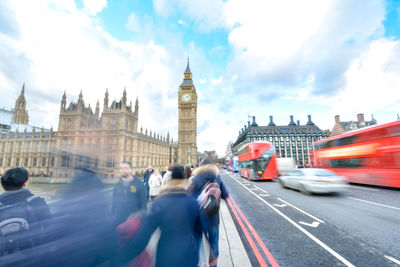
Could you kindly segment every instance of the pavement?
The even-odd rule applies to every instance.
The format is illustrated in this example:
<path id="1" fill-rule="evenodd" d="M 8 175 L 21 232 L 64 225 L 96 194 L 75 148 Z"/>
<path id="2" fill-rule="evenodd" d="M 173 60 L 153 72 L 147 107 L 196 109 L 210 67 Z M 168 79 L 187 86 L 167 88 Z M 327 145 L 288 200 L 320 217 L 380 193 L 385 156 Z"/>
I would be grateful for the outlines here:
<path id="1" fill-rule="evenodd" d="M 224 267 L 237 266 L 244 267 L 248 266 L 252 266 L 240 237 L 225 201 L 221 201 L 220 214 L 219 249 L 220 253 L 218 261 L 218 266 Z"/>

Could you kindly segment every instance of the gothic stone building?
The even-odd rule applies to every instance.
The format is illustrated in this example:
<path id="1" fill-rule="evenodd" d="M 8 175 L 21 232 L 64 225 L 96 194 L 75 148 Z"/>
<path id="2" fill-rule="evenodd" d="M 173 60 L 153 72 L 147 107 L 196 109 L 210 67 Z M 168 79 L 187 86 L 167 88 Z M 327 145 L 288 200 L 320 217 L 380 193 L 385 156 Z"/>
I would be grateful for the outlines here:
<path id="1" fill-rule="evenodd" d="M 28 122 L 28 116 L 23 88 L 14 110 L 3 113 L 10 117 L 13 113 L 13 119 L 11 123 L 25 126 L 22 131 L 19 126 L 13 132 L 11 125 L 4 125 L 0 140 L 0 173 L 4 173 L 8 169 L 19 166 L 27 168 L 32 177 L 39 175 L 71 179 L 75 174 L 75 168 L 83 165 L 92 167 L 107 177 L 114 177 L 118 175 L 118 166 L 120 162 L 125 161 L 131 162 L 136 173 L 141 174 L 150 163 L 155 168 L 163 169 L 169 164 L 178 162 L 182 164 L 197 164 L 196 123 L 197 97 L 188 63 L 184 76 L 184 80 L 178 92 L 179 100 L 179 128 L 178 132 L 179 142 L 174 142 L 168 134 L 164 137 L 152 131 L 138 129 L 139 102 L 137 98 L 134 106 L 128 102 L 126 89 L 120 100 L 109 103 L 108 89 L 104 97 L 103 109 L 101 113 L 99 101 L 93 111 L 90 105 L 85 104 L 82 92 L 80 94 L 77 102 L 72 102 L 67 106 L 66 93 L 62 96 L 59 119 L 58 130 L 29 127 Z"/>
<path id="2" fill-rule="evenodd" d="M 237 155 L 238 150 L 246 144 L 253 141 L 270 141 L 275 147 L 278 157 L 284 157 L 293 158 L 299 165 L 310 164 L 310 151 L 314 150 L 314 142 L 321 139 L 326 138 L 326 133 L 313 123 L 311 119 L 311 115 L 308 115 L 308 122 L 304 125 L 300 125 L 300 121 L 294 122 L 293 116 L 290 116 L 290 123 L 287 125 L 277 126 L 273 121 L 273 117 L 270 115 L 270 123 L 266 126 L 260 126 L 257 124 L 254 115 L 252 118 L 252 123 L 248 122 L 239 132 L 239 136 L 232 146 L 232 154 Z"/>

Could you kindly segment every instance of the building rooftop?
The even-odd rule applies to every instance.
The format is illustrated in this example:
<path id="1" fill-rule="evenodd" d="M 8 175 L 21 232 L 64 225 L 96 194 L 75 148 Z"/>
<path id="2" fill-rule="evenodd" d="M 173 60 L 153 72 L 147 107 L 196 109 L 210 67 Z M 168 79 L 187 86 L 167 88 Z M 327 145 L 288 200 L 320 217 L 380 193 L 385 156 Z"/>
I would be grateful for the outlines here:
<path id="1" fill-rule="evenodd" d="M 304 135 L 319 134 L 323 134 L 323 131 L 311 121 L 311 115 L 308 116 L 308 121 L 306 125 L 300 125 L 299 120 L 297 124 L 293 121 L 293 116 L 291 116 L 291 122 L 287 125 L 276 126 L 272 119 L 272 116 L 270 116 L 270 123 L 266 126 L 259 126 L 255 121 L 255 117 L 253 117 L 253 121 L 250 125 L 250 121 L 245 128 L 241 130 L 237 139 L 232 146 L 235 146 L 243 142 L 246 138 L 249 133 L 250 136 L 259 135 L 268 135 L 272 134 L 283 135 L 295 135 L 299 134 Z"/>

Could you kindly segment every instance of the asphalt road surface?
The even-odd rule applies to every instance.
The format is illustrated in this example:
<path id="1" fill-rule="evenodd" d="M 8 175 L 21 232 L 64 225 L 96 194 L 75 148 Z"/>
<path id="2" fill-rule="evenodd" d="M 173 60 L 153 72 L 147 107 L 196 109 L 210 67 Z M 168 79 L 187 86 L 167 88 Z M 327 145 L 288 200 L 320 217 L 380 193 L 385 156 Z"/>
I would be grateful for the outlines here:
<path id="1" fill-rule="evenodd" d="M 250 181 L 230 172 L 222 170 L 221 177 L 231 195 L 228 206 L 253 266 L 400 266 L 400 190 L 354 185 L 350 185 L 346 193 L 325 195 L 306 195 L 294 190 L 282 188 L 278 181 Z"/>

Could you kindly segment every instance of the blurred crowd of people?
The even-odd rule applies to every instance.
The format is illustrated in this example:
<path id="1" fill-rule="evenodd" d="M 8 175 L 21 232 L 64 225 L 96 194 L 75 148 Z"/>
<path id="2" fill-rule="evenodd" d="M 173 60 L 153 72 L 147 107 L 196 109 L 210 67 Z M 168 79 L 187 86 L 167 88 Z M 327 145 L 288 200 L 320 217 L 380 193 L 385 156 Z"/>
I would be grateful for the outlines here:
<path id="1" fill-rule="evenodd" d="M 131 162 L 120 162 L 120 178 L 111 191 L 106 190 L 98 174 L 89 168 L 82 166 L 61 197 L 49 207 L 44 199 L 33 194 L 27 188 L 29 181 L 28 172 L 23 168 L 14 168 L 7 171 L 0 179 L 5 192 L 0 195 L 0 266 L 189 266 L 217 266 L 219 251 L 218 247 L 219 233 L 219 205 L 221 200 L 228 197 L 227 191 L 219 175 L 219 169 L 206 157 L 200 162 L 200 166 L 192 166 L 170 165 L 161 172 L 149 165 L 143 178 L 134 176 Z"/>

